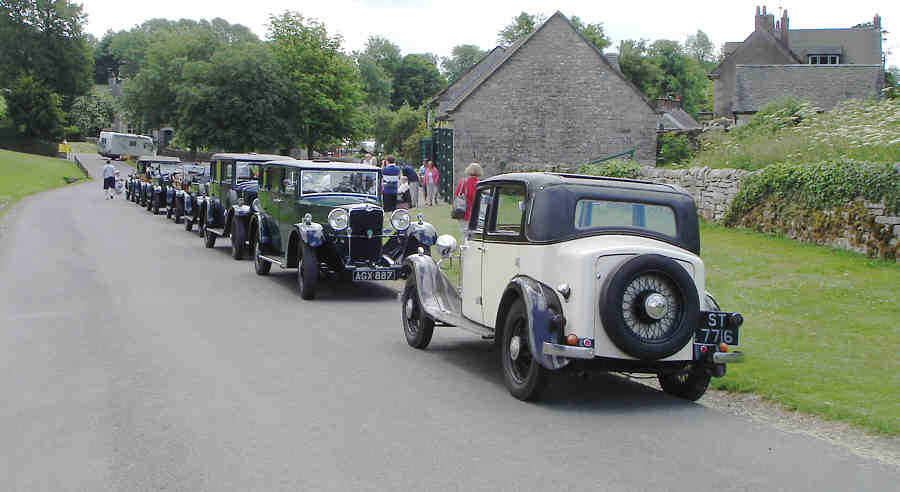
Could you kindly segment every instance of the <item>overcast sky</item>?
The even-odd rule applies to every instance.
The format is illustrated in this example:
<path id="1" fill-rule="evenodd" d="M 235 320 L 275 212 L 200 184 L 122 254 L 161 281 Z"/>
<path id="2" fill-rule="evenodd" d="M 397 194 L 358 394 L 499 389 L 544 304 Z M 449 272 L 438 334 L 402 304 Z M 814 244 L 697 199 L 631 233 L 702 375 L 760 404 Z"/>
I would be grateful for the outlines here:
<path id="1" fill-rule="evenodd" d="M 361 50 L 370 35 L 381 35 L 396 43 L 404 54 L 430 52 L 442 57 L 449 56 L 452 47 L 461 44 L 475 44 L 485 50 L 496 46 L 496 33 L 521 12 L 552 14 L 558 10 L 567 16 L 577 15 L 587 23 L 602 22 L 615 47 L 623 39 L 671 39 L 683 42 L 686 37 L 701 28 L 717 47 L 727 41 L 741 41 L 753 31 L 755 5 L 763 5 L 759 0 L 635 1 L 560 1 L 518 0 L 514 2 L 482 0 L 258 0 L 247 2 L 196 0 L 155 0 L 142 2 L 115 0 L 81 0 L 88 14 L 88 31 L 99 38 L 108 30 L 128 29 L 151 18 L 188 18 L 197 20 L 220 17 L 234 24 L 244 24 L 264 40 L 268 16 L 289 9 L 324 22 L 330 32 L 343 35 L 345 51 Z M 881 15 L 883 28 L 890 30 L 883 48 L 888 54 L 888 66 L 900 65 L 900 0 L 859 0 L 837 3 L 820 0 L 783 0 L 767 3 L 768 11 L 780 17 L 780 6 L 788 10 L 791 28 L 844 28 L 871 21 L 876 13 Z"/>

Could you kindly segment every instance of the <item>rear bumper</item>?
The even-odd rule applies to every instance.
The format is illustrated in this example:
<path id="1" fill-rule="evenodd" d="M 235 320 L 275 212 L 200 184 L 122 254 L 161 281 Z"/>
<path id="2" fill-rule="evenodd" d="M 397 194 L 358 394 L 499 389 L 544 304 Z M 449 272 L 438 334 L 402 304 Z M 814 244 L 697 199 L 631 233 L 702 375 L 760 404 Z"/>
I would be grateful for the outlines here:
<path id="1" fill-rule="evenodd" d="M 544 342 L 542 347 L 543 349 L 543 354 L 576 359 L 593 359 L 594 357 L 593 349 L 589 347 L 581 347 L 555 344 L 548 342 Z"/>
<path id="2" fill-rule="evenodd" d="M 732 352 L 715 352 L 713 355 L 713 362 L 717 364 L 734 363 L 740 363 L 744 361 L 744 356 L 743 352 L 739 351 L 734 351 Z"/>

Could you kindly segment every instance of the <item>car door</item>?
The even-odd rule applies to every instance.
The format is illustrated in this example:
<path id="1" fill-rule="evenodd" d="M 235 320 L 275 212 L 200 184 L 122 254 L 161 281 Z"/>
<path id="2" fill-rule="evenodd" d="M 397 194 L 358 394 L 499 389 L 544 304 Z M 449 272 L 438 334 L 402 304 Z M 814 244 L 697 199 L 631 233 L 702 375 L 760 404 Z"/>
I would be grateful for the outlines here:
<path id="1" fill-rule="evenodd" d="M 281 243 L 280 228 L 278 224 L 281 189 L 280 191 L 282 167 L 274 166 L 266 166 L 261 177 L 261 181 L 258 195 L 260 216 L 261 220 L 261 233 L 268 238 L 267 252 L 281 252 Z"/>
<path id="2" fill-rule="evenodd" d="M 296 215 L 295 209 L 298 199 L 298 193 L 299 171 L 294 168 L 286 168 L 283 175 L 281 193 L 279 207 L 279 225 L 282 241 L 282 254 L 286 259 L 289 254 L 289 246 L 290 236 L 293 230 L 293 224 L 300 220 Z"/>
<path id="3" fill-rule="evenodd" d="M 523 231 L 526 206 L 526 188 L 521 182 L 495 185 L 492 196 L 492 209 L 486 220 L 483 249 L 482 268 L 482 309 L 486 325 L 493 327 L 495 323 L 500 300 L 509 281 L 519 273 L 519 265 L 523 249 L 527 247 Z"/>
<path id="4" fill-rule="evenodd" d="M 460 283 L 463 315 L 470 320 L 484 325 L 484 318 L 482 296 L 482 288 L 483 256 L 485 249 L 484 227 L 489 214 L 492 201 L 492 188 L 478 188 L 473 202 L 468 229 L 465 234 L 466 238 L 461 247 L 461 266 Z"/>

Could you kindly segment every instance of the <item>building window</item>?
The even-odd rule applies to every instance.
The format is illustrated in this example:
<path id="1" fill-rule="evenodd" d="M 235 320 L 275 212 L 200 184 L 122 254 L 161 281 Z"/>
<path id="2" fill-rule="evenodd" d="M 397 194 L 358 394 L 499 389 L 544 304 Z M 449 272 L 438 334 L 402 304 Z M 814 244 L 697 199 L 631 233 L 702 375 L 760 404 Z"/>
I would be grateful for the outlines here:
<path id="1" fill-rule="evenodd" d="M 840 64 L 840 55 L 809 55 L 808 60 L 810 64 Z"/>

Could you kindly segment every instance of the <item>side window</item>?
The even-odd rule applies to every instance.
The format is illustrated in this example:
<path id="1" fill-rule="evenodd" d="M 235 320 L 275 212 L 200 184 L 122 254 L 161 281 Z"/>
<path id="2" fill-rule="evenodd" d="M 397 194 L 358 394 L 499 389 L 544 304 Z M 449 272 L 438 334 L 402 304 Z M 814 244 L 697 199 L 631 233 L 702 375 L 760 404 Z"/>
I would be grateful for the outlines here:
<path id="1" fill-rule="evenodd" d="M 232 161 L 221 161 L 223 179 L 223 183 L 228 184 L 232 183 L 233 169 L 234 166 Z"/>
<path id="2" fill-rule="evenodd" d="M 285 172 L 285 179 L 283 180 L 284 186 L 284 191 L 288 193 L 294 193 L 297 189 L 297 177 L 298 171 L 293 169 Z"/>
<path id="3" fill-rule="evenodd" d="M 132 140 L 133 141 L 129 141 L 129 147 L 135 147 L 137 146 L 137 142 Z"/>
<path id="4" fill-rule="evenodd" d="M 479 235 L 483 234 L 485 222 L 490 215 L 490 210 L 492 206 L 492 188 L 484 188 L 476 191 L 476 195 L 474 200 L 470 218 L 469 228 L 474 234 Z"/>
<path id="5" fill-rule="evenodd" d="M 214 182 L 218 182 L 217 179 L 217 161 L 210 161 L 209 168 L 210 181 L 216 183 Z"/>
<path id="6" fill-rule="evenodd" d="M 496 212 L 493 216 L 489 218 L 490 224 L 488 228 L 488 234 L 520 236 L 522 232 L 522 225 L 526 204 L 524 187 L 519 185 L 502 185 L 495 188 L 495 196 Z"/>

